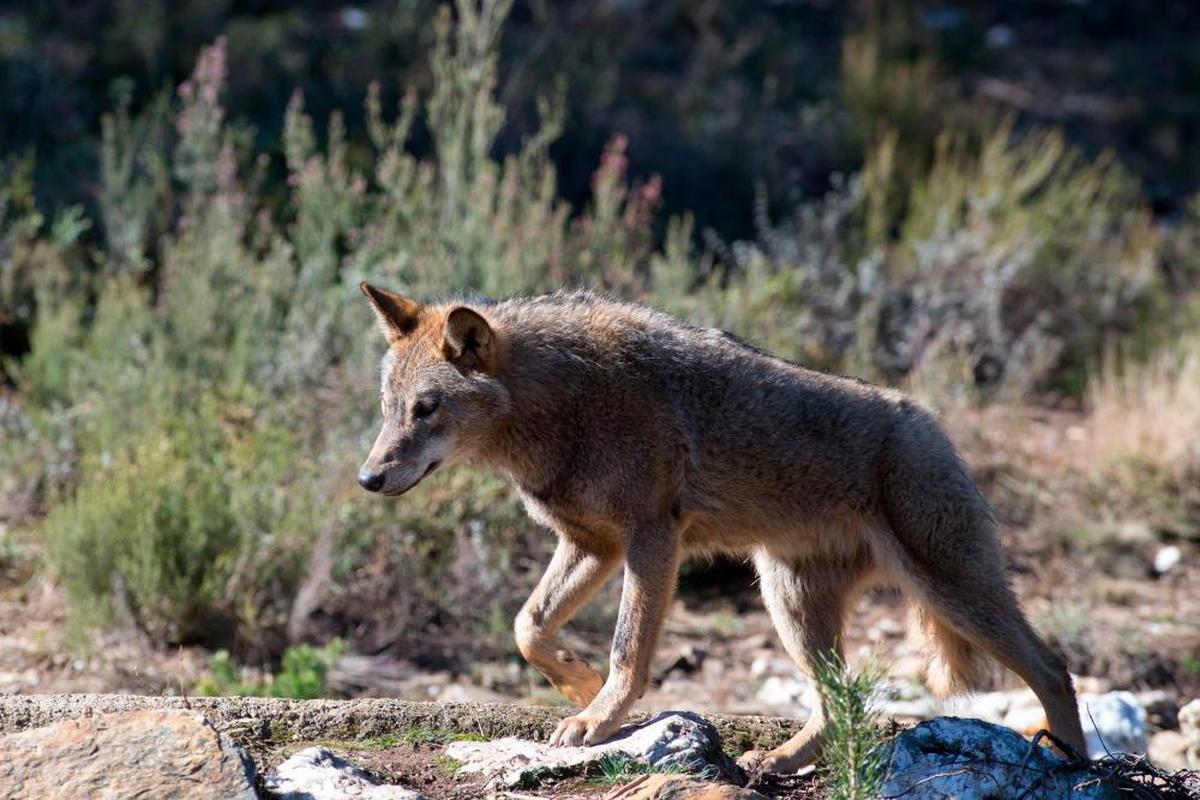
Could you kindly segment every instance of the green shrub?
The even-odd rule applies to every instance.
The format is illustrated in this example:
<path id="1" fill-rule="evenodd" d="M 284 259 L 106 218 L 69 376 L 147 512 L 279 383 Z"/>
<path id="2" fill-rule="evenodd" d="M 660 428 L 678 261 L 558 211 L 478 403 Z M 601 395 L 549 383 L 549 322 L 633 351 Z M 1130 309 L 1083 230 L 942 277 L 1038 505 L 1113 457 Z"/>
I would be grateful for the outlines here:
<path id="1" fill-rule="evenodd" d="M 916 174 L 899 168 L 894 138 L 886 137 L 871 151 L 861 175 L 836 184 L 826 197 L 802 205 L 782 223 L 772 223 L 760 203 L 758 240 L 726 248 L 727 264 L 693 296 L 688 309 L 702 320 L 730 328 L 782 354 L 822 368 L 851 372 L 886 382 L 904 381 L 937 397 L 950 387 L 978 386 L 986 395 L 1002 390 L 1017 397 L 1052 384 L 1079 394 L 1087 366 L 1098 357 L 1106 340 L 1146 329 L 1166 299 L 1154 267 L 1159 242 L 1143 203 L 1127 175 L 1110 158 L 1089 163 L 1053 130 L 1014 134 L 1011 122 L 1001 121 L 979 141 L 950 131 L 940 136 L 930 167 Z M 906 199 L 901 205 L 887 199 L 897 193 Z M 671 275 L 671 290 L 681 282 Z"/>
<path id="2" fill-rule="evenodd" d="M 327 679 L 328 672 L 345 650 L 344 644 L 338 639 L 320 648 L 304 644 L 290 647 L 284 651 L 278 672 L 263 679 L 247 678 L 227 650 L 219 650 L 210 658 L 208 675 L 197 684 L 196 693 L 205 696 L 265 696 L 298 699 L 311 699 L 328 696 Z"/>
<path id="3" fill-rule="evenodd" d="M 284 539 L 289 509 L 272 495 L 284 494 L 285 471 L 295 454 L 282 431 L 240 423 L 229 415 L 231 407 L 207 400 L 197 414 L 181 414 L 156 425 L 126 449 L 86 456 L 74 497 L 53 509 L 42 525 L 49 558 L 70 594 L 74 611 L 100 621 L 124 614 L 156 641 L 179 643 L 226 640 L 244 620 L 243 604 L 252 596 L 261 610 L 271 607 L 270 586 L 294 586 L 300 567 L 287 551 L 292 544 Z"/>

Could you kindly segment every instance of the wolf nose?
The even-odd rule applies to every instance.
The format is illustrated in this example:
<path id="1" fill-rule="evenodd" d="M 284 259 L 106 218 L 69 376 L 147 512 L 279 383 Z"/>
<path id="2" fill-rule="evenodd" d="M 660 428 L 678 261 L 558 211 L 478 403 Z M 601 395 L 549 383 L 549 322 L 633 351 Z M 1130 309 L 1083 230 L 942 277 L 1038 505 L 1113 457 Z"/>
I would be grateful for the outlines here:
<path id="1" fill-rule="evenodd" d="M 379 491 L 384 485 L 386 475 L 382 472 L 373 472 L 364 468 L 358 475 L 357 480 L 361 487 L 368 491 L 375 492 Z"/>

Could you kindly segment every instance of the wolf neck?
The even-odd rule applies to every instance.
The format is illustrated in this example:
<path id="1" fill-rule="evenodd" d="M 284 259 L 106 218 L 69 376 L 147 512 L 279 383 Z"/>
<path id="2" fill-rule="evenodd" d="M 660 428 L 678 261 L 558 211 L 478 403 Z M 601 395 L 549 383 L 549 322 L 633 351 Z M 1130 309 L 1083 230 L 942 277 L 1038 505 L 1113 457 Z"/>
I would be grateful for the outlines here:
<path id="1" fill-rule="evenodd" d="M 505 474 L 521 488 L 535 494 L 553 482 L 563 471 L 575 450 L 574 444 L 580 436 L 580 393 L 588 390 L 588 372 L 604 367 L 583 357 L 573 341 L 530 339 L 514 335 L 509 342 L 509 352 L 501 379 L 511 396 L 511 409 L 497 425 L 487 449 L 488 465 Z"/>

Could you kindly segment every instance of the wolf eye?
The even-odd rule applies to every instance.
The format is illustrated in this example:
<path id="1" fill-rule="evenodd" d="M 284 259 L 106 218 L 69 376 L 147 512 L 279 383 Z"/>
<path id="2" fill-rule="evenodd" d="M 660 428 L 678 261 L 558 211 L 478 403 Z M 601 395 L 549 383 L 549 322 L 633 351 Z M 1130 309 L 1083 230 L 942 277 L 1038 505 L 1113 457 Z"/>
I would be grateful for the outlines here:
<path id="1" fill-rule="evenodd" d="M 438 401 L 435 399 L 426 399 L 415 402 L 412 409 L 412 415 L 414 420 L 419 420 L 427 418 L 435 412 L 438 406 Z"/>

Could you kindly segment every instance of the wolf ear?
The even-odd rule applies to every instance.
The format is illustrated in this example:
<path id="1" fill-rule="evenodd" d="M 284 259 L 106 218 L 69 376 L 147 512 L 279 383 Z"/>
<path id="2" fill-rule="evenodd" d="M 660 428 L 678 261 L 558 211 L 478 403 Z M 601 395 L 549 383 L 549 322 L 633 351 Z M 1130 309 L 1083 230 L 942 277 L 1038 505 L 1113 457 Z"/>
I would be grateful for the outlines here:
<path id="1" fill-rule="evenodd" d="M 422 308 L 417 302 L 364 282 L 359 283 L 359 288 L 371 303 L 383 333 L 389 343 L 393 343 L 410 334 L 416 327 Z"/>
<path id="2" fill-rule="evenodd" d="M 495 340 L 494 332 L 485 318 L 472 309 L 460 306 L 453 309 L 448 314 L 445 325 L 443 351 L 448 360 L 470 366 L 485 367 L 490 362 Z"/>

